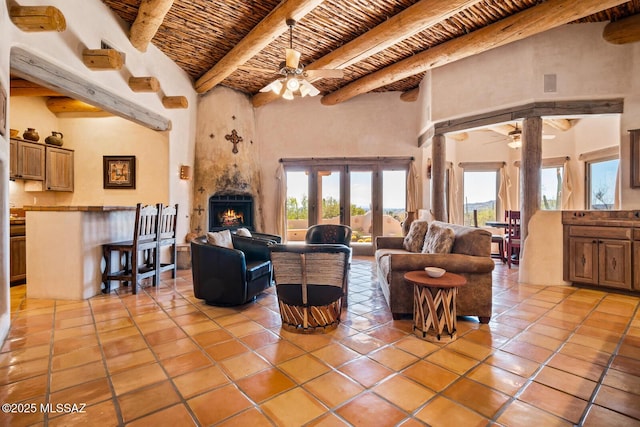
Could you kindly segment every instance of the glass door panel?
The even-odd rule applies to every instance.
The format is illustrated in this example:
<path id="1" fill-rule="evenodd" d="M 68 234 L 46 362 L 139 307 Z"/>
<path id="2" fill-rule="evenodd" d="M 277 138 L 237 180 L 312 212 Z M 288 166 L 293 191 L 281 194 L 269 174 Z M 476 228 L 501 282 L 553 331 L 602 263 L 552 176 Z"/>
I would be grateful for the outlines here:
<path id="1" fill-rule="evenodd" d="M 287 189 L 286 207 L 287 223 L 287 241 L 304 241 L 307 228 L 309 227 L 309 177 L 307 171 L 287 171 L 286 175 Z"/>
<path id="2" fill-rule="evenodd" d="M 341 218 L 342 214 L 341 205 L 341 173 L 338 171 L 318 171 L 318 190 L 319 224 L 338 224 L 342 223 Z"/>
<path id="3" fill-rule="evenodd" d="M 355 251 L 355 246 L 372 246 L 372 234 L 373 230 L 372 215 L 372 171 L 351 171 L 350 174 L 350 226 L 352 229 L 352 245 Z"/>
<path id="4" fill-rule="evenodd" d="M 402 223 L 406 218 L 406 170 L 383 170 L 383 201 L 382 236 L 402 236 Z"/>

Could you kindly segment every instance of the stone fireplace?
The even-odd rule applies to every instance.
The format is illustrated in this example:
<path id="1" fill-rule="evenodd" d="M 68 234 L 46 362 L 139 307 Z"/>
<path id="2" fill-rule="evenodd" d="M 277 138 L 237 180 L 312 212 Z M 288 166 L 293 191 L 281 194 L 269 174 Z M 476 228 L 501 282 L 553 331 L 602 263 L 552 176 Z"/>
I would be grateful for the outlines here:
<path id="1" fill-rule="evenodd" d="M 198 115 L 207 119 L 198 124 L 195 149 L 193 176 L 193 210 L 191 214 L 191 233 L 200 236 L 209 231 L 245 227 L 253 231 L 263 232 L 264 222 L 262 207 L 261 180 L 262 165 L 259 155 L 260 144 L 255 137 L 254 110 L 249 97 L 219 85 L 204 96 L 199 98 Z"/>
<path id="2" fill-rule="evenodd" d="M 217 231 L 225 229 L 234 230 L 238 228 L 243 227 L 253 231 L 254 230 L 253 217 L 253 197 L 250 195 L 214 195 L 209 198 L 209 224 L 208 231 Z"/>

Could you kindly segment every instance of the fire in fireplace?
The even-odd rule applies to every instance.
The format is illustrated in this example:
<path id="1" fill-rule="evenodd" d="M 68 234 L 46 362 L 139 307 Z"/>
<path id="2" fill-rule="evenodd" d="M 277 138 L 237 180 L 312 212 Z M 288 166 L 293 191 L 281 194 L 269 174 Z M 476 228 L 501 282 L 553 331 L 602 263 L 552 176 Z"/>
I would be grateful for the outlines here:
<path id="1" fill-rule="evenodd" d="M 253 230 L 253 198 L 249 195 L 212 195 L 209 200 L 209 231 L 218 231 L 224 229 L 235 229 L 243 227 Z"/>

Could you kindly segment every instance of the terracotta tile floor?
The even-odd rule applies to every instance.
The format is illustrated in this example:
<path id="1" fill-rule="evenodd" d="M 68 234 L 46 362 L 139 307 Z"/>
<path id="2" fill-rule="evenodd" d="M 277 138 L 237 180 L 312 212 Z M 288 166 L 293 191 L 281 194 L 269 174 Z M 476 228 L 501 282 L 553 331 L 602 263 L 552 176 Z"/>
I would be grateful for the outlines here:
<path id="1" fill-rule="evenodd" d="M 61 301 L 26 299 L 24 286 L 11 288 L 12 327 L 0 351 L 0 400 L 4 403 L 21 403 L 22 413 L 0 413 L 0 425 L 136 425 L 314 426 L 477 425 L 529 426 L 533 425 L 640 426 L 640 298 L 571 287 L 551 287 L 516 284 L 517 270 L 497 265 L 494 274 L 494 314 L 489 325 L 480 325 L 475 318 L 459 318 L 457 341 L 444 345 L 429 343 L 411 335 L 411 319 L 393 321 L 377 284 L 371 258 L 355 258 L 351 269 L 349 306 L 338 329 L 326 335 L 300 335 L 281 331 L 274 290 L 265 293 L 253 303 L 233 308 L 211 307 L 193 298 L 190 271 L 180 271 L 177 279 L 164 278 L 159 288 L 147 287 L 134 296 L 127 287 L 84 301 Z M 86 405 L 82 413 L 41 412 L 40 403 Z"/>

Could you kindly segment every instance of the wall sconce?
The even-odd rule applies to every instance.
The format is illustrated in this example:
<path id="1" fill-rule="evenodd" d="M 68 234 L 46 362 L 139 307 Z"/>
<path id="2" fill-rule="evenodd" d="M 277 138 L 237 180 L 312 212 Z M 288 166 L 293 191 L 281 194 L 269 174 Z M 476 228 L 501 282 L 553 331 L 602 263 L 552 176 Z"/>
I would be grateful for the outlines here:
<path id="1" fill-rule="evenodd" d="M 185 165 L 181 165 L 180 168 L 180 179 L 185 180 L 189 180 L 191 177 L 190 166 Z"/>

